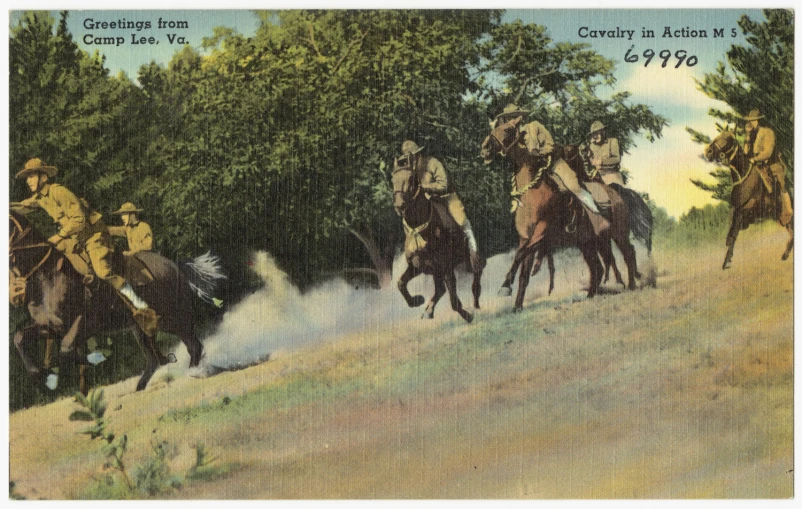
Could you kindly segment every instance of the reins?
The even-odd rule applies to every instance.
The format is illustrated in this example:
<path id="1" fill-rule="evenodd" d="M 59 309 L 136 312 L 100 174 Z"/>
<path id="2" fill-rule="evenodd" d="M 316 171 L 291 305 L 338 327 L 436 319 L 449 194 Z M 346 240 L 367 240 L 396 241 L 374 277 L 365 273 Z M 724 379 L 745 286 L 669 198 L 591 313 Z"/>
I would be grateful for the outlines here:
<path id="1" fill-rule="evenodd" d="M 726 152 L 722 150 L 720 153 L 725 156 L 728 160 L 727 161 L 728 166 L 740 177 L 738 180 L 733 182 L 733 187 L 739 185 L 745 181 L 750 175 L 754 165 L 750 164 L 745 174 L 742 177 L 738 169 L 734 166 L 733 162 L 737 155 L 739 147 L 737 143 L 736 143 Z M 731 156 L 727 154 L 731 151 Z"/>

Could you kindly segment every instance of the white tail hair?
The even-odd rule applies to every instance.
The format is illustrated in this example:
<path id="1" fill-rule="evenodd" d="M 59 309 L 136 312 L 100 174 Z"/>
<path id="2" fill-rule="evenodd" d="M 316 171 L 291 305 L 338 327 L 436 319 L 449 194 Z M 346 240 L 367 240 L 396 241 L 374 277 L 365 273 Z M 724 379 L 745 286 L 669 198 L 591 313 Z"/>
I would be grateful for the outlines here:
<path id="1" fill-rule="evenodd" d="M 226 275 L 222 273 L 220 258 L 209 251 L 208 252 L 195 258 L 190 260 L 182 261 L 180 265 L 187 268 L 185 272 L 190 288 L 205 302 L 213 304 L 213 294 L 217 286 L 218 281 L 222 279 L 227 279 Z"/>

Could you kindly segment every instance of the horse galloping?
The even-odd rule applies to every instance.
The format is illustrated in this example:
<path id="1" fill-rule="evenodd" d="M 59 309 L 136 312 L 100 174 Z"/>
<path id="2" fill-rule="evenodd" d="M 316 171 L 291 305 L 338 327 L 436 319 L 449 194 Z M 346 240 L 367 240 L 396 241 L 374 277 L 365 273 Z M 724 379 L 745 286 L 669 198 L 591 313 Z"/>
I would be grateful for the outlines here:
<path id="1" fill-rule="evenodd" d="M 729 167 L 733 184 L 730 199 L 732 209 L 730 226 L 726 239 L 727 252 L 721 269 L 730 268 L 735 244 L 739 231 L 761 219 L 768 218 L 779 221 L 779 209 L 777 196 L 767 190 L 757 169 L 752 165 L 732 132 L 725 129 L 704 149 L 704 156 L 710 162 L 716 161 Z M 793 217 L 785 227 L 790 237 L 781 258 L 786 261 L 793 247 Z M 773 188 L 777 193 L 779 185 Z"/>
<path id="2" fill-rule="evenodd" d="M 109 284 L 97 281 L 90 290 L 84 283 L 82 275 L 74 269 L 68 259 L 33 229 L 27 219 L 17 212 L 11 211 L 9 239 L 12 305 L 26 304 L 33 322 L 15 333 L 14 342 L 30 376 L 40 382 L 48 374 L 40 370 L 29 351 L 33 342 L 42 337 L 61 338 L 60 365 L 78 363 L 82 375 L 87 365 L 86 357 L 79 354 L 85 347 L 88 338 L 100 332 L 130 329 L 146 356 L 146 367 L 137 384 L 136 390 L 143 390 L 158 367 L 169 361 L 156 347 L 155 337 L 148 337 L 135 323 L 129 307 Z M 193 287 L 199 294 L 211 288 L 208 283 L 223 277 L 216 265 L 203 267 L 189 263 L 176 264 L 154 252 L 139 252 L 136 256 L 147 268 L 153 277 L 151 282 L 141 287 L 141 296 L 158 313 L 160 330 L 178 336 L 188 349 L 191 367 L 198 366 L 204 348 L 195 334 L 192 310 Z M 121 255 L 116 253 L 115 263 L 121 263 Z M 210 261 L 204 256 L 195 260 L 201 262 Z M 81 391 L 86 392 L 82 376 Z"/>
<path id="3" fill-rule="evenodd" d="M 485 262 L 481 259 L 478 267 L 472 267 L 466 239 L 456 224 L 449 226 L 448 212 L 438 212 L 438 208 L 422 191 L 418 177 L 411 167 L 395 167 L 391 176 L 393 187 L 393 205 L 396 212 L 402 219 L 407 235 L 407 243 L 412 243 L 415 248 L 406 250 L 407 268 L 398 281 L 398 287 L 408 305 L 412 307 L 418 307 L 426 301 L 422 295 L 411 296 L 407 288 L 407 283 L 419 274 L 428 274 L 434 278 L 435 291 L 426 307 L 422 317 L 433 318 L 435 306 L 441 297 L 448 291 L 452 308 L 465 320 L 470 323 L 474 316 L 464 308 L 457 294 L 455 267 L 462 262 L 472 269 L 473 275 L 472 289 L 474 309 L 480 309 L 479 300 L 481 292 L 481 278 Z"/>

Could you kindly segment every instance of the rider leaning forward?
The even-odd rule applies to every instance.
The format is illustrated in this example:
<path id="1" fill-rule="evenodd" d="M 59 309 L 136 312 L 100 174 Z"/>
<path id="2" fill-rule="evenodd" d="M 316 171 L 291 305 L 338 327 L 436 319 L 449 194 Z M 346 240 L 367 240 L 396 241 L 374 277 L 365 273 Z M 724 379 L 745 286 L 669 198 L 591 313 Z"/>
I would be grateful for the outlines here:
<path id="1" fill-rule="evenodd" d="M 597 233 L 609 228 L 609 223 L 601 214 L 590 192 L 582 186 L 576 174 L 564 160 L 561 158 L 551 162 L 551 173 L 560 179 L 568 190 L 577 197 L 589 214 L 593 225 Z M 553 138 L 545 126 L 536 120 L 532 120 L 522 127 L 523 142 L 531 156 L 547 159 L 552 156 L 554 145 Z M 508 104 L 496 118 L 496 124 L 503 123 L 518 117 L 523 117 L 525 122 L 529 112 L 519 108 L 514 104 Z"/>
<path id="2" fill-rule="evenodd" d="M 480 264 L 477 243 L 469 220 L 466 214 L 464 206 L 457 193 L 454 183 L 449 177 L 443 164 L 436 158 L 422 153 L 424 147 L 419 147 L 414 141 L 408 140 L 402 143 L 402 156 L 398 161 L 408 160 L 412 170 L 418 179 L 421 188 L 429 198 L 443 202 L 449 214 L 461 229 L 467 239 L 472 267 L 477 270 Z"/>
<path id="3" fill-rule="evenodd" d="M 776 145 L 776 135 L 770 127 L 760 125 L 760 119 L 764 118 L 759 109 L 753 109 L 743 118 L 746 122 L 745 128 L 747 136 L 744 151 L 745 155 L 750 159 L 750 163 L 756 167 L 762 172 L 768 171 L 774 178 L 780 189 L 780 199 L 781 211 L 779 221 L 781 225 L 785 226 L 791 221 L 793 214 L 792 201 L 786 187 L 785 177 L 786 167 L 780 157 L 779 151 Z"/>
<path id="4" fill-rule="evenodd" d="M 79 272 L 89 275 L 89 263 L 96 276 L 109 284 L 132 304 L 135 309 L 134 316 L 139 326 L 148 334 L 156 331 L 157 315 L 134 291 L 133 287 L 121 276 L 114 273 L 110 261 L 112 249 L 109 233 L 100 213 L 88 210 L 88 205 L 80 200 L 65 186 L 50 181 L 58 172 L 57 167 L 46 165 L 39 157 L 28 161 L 22 170 L 17 173 L 16 178 L 24 178 L 32 193 L 31 197 L 20 202 L 11 204 L 12 208 L 22 213 L 27 213 L 36 208 L 42 208 L 60 227 L 59 231 L 48 240 L 56 249 L 65 254 Z"/>

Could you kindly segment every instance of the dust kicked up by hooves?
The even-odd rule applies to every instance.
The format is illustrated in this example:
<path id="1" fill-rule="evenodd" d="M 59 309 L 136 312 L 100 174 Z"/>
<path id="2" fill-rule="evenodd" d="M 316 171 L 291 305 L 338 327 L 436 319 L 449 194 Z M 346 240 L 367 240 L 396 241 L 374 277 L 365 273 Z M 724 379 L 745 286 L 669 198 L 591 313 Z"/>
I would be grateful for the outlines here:
<path id="1" fill-rule="evenodd" d="M 202 340 L 206 352 L 201 365 L 188 371 L 189 376 L 204 377 L 245 368 L 302 348 L 354 334 L 379 334 L 397 330 L 406 333 L 415 328 L 422 330 L 448 323 L 456 327 L 470 327 L 451 308 L 447 294 L 439 301 L 433 320 L 421 319 L 423 307 L 409 308 L 393 283 L 387 289 L 356 288 L 341 278 L 333 278 L 302 293 L 269 253 L 259 252 L 253 256 L 253 269 L 263 282 L 263 287 L 238 303 L 227 312 L 214 332 Z M 512 299 L 497 296 L 498 289 L 510 266 L 514 251 L 490 257 L 482 278 L 483 292 L 476 318 L 512 307 Z M 569 250 L 556 255 L 555 297 L 581 293 L 588 277 L 587 268 L 579 255 Z M 548 290 L 548 277 L 545 265 L 539 274 L 530 281 L 527 300 L 543 298 Z M 428 300 L 435 289 L 430 276 L 419 276 L 409 283 L 410 294 L 422 294 Z M 458 271 L 458 294 L 464 305 L 470 307 L 472 275 Z M 396 277 L 406 268 L 406 260 L 400 255 L 394 262 L 393 273 Z M 176 352 L 179 362 L 172 367 L 188 365 L 188 355 L 180 345 Z"/>

